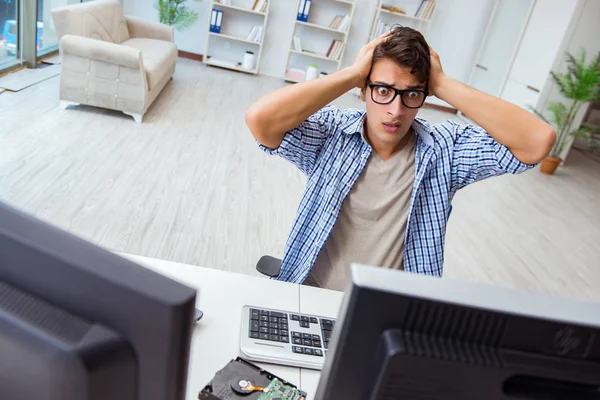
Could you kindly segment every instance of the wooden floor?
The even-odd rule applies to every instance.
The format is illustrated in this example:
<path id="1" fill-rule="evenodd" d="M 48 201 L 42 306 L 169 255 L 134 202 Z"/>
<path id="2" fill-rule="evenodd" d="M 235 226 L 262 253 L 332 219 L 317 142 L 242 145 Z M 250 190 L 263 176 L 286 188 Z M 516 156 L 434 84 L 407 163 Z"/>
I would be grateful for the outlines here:
<path id="1" fill-rule="evenodd" d="M 174 77 L 150 109 L 142 125 L 136 125 L 131 118 L 120 113 L 87 107 L 67 110 L 58 109 L 58 76 L 16 93 L 3 92 L 0 101 L 0 199 L 111 250 L 257 275 L 253 265 L 263 253 L 280 256 L 305 184 L 304 178 L 287 162 L 264 154 L 258 149 L 244 124 L 244 110 L 262 94 L 286 84 L 280 80 L 243 74 L 209 67 L 191 60 L 180 60 Z M 594 161 L 575 153 L 553 178 L 534 171 L 518 176 L 507 176 L 480 182 L 457 193 L 449 226 L 446 247 L 446 277 L 554 293 L 564 297 L 600 299 L 600 169 Z M 422 110 L 420 115 L 436 123 L 455 116 L 431 110 Z M 348 94 L 336 102 L 341 107 L 362 107 L 358 98 Z"/>

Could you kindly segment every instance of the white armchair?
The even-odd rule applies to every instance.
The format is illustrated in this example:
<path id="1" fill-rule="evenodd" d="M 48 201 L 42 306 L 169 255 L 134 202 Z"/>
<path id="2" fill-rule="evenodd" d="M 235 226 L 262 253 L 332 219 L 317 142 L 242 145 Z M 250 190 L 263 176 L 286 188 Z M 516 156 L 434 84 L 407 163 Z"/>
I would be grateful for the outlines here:
<path id="1" fill-rule="evenodd" d="M 121 111 L 133 117 L 140 124 L 144 114 L 173 75 L 177 57 L 177 49 L 174 43 L 173 29 L 168 26 L 135 18 L 125 17 L 118 0 L 98 0 L 55 9 L 52 15 L 60 41 L 60 51 L 62 55 L 60 86 L 61 107 L 65 108 L 70 104 L 83 104 Z"/>

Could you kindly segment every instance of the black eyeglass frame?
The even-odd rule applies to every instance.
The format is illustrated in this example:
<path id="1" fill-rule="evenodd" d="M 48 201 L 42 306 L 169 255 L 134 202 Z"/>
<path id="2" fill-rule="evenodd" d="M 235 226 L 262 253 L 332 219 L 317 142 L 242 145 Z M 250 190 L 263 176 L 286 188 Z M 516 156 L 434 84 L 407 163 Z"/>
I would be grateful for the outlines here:
<path id="1" fill-rule="evenodd" d="M 371 90 L 371 100 L 377 104 L 384 105 L 392 103 L 398 95 L 400 95 L 401 101 L 404 106 L 410 109 L 416 109 L 422 107 L 426 99 L 429 94 L 427 84 L 425 90 L 417 89 L 410 89 L 400 90 L 393 87 L 387 85 L 383 85 L 379 84 L 370 83 L 367 85 Z M 384 103 L 376 101 L 373 96 L 373 90 L 378 87 L 384 87 L 395 92 L 394 96 L 392 97 L 390 101 Z M 420 105 L 415 107 L 408 106 L 405 102 L 403 96 L 404 92 L 419 92 L 424 94 L 423 99 Z"/>

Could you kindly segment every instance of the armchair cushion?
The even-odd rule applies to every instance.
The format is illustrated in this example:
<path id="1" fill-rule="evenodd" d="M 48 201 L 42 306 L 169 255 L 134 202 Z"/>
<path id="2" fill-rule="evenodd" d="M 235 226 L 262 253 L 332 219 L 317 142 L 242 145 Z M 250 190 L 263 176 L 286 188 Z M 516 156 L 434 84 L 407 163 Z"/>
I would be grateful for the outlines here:
<path id="1" fill-rule="evenodd" d="M 165 76 L 174 68 L 177 58 L 177 49 L 174 43 L 161 40 L 138 38 L 134 38 L 121 43 L 122 47 L 132 48 L 141 51 L 142 58 L 148 84 L 148 89 L 151 90 L 162 81 Z"/>
<path id="2" fill-rule="evenodd" d="M 105 62 L 110 64 L 114 64 L 129 68 L 137 69 L 140 65 L 140 50 L 134 48 L 112 43 L 80 36 L 66 35 L 61 38 L 60 45 L 61 51 L 63 55 L 73 55 L 92 60 Z"/>

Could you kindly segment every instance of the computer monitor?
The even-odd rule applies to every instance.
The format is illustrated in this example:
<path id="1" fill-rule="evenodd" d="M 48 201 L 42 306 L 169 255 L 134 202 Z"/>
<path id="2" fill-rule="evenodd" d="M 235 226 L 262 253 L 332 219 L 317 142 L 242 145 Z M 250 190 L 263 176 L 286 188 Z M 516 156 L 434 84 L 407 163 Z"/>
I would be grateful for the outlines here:
<path id="1" fill-rule="evenodd" d="M 33 218 L 0 202 L 0 399 L 21 400 L 182 400 L 185 396 L 191 334 L 196 294 L 194 290 Z"/>
<path id="2" fill-rule="evenodd" d="M 539 400 L 600 400 L 600 304 L 566 300 L 543 295 L 414 274 L 373 267 L 352 265 L 351 280 L 347 287 L 315 398 L 319 400 L 343 399 L 348 400 L 499 400 L 516 399 Z"/>

